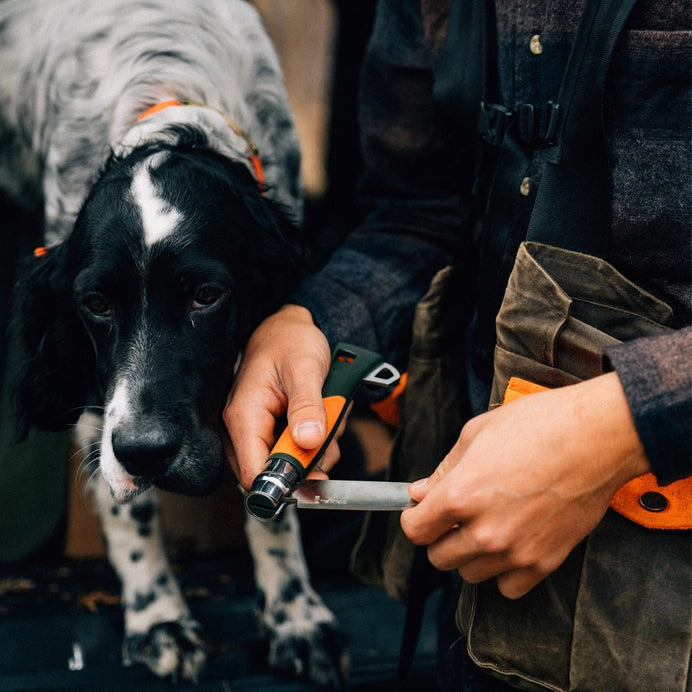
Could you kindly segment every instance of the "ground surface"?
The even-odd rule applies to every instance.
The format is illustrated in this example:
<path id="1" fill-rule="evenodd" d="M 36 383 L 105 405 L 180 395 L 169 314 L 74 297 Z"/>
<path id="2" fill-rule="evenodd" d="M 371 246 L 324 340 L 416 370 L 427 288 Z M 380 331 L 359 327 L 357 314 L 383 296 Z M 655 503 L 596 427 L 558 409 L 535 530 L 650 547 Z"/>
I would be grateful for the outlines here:
<path id="1" fill-rule="evenodd" d="M 28 563 L 0 570 L 0 690 L 36 692 L 43 690 L 128 690 L 183 689 L 260 692 L 274 690 L 302 692 L 314 688 L 268 672 L 262 663 L 261 648 L 253 612 L 255 601 L 249 556 L 243 551 L 175 562 L 194 616 L 202 623 L 211 652 L 207 674 L 197 687 L 157 681 L 142 667 L 123 668 L 119 660 L 122 625 L 116 577 L 104 560 L 65 560 Z M 352 672 L 348 690 L 394 690 L 404 608 L 377 589 L 365 587 L 346 575 L 323 573 L 314 579 L 316 587 L 337 616 L 350 642 Z M 434 603 L 429 603 L 422 633 L 405 690 L 434 690 Z M 74 644 L 80 648 L 82 663 L 74 659 Z"/>

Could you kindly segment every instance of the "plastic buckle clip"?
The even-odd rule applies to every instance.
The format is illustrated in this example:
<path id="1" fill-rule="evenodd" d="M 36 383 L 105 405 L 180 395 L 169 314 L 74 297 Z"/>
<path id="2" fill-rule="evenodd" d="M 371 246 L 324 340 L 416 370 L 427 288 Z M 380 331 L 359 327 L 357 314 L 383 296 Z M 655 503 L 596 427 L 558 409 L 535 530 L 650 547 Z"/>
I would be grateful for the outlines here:
<path id="1" fill-rule="evenodd" d="M 536 107 L 528 103 L 521 104 L 517 107 L 518 133 L 520 140 L 527 145 L 535 145 L 550 146 L 554 144 L 560 108 L 559 104 L 549 101 L 544 106 Z"/>
<path id="2" fill-rule="evenodd" d="M 497 104 L 489 104 L 482 101 L 481 105 L 479 121 L 479 131 L 482 138 L 489 144 L 495 146 L 500 146 L 504 139 L 505 135 L 512 123 L 513 115 L 511 111 L 505 107 Z"/>

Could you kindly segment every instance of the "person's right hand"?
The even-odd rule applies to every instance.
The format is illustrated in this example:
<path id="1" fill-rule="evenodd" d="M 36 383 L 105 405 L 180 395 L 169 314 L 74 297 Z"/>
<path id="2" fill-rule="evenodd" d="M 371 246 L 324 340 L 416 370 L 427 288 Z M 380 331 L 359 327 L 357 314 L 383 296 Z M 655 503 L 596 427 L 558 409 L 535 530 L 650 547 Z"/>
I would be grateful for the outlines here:
<path id="1" fill-rule="evenodd" d="M 297 305 L 286 305 L 259 325 L 249 340 L 223 414 L 232 449 L 228 450 L 229 461 L 242 487 L 248 490 L 257 475 L 264 470 L 267 458 L 275 442 L 275 424 L 277 417 L 286 412 L 292 437 L 297 444 L 306 449 L 314 449 L 322 444 L 327 435 L 325 410 L 322 401 L 322 387 L 329 370 L 331 357 L 329 345 L 324 335 L 315 325 L 309 310 Z M 338 457 L 338 447 L 331 445 L 319 467 L 325 471 L 333 465 Z"/>
<path id="2" fill-rule="evenodd" d="M 457 442 L 428 479 L 411 485 L 410 494 L 419 504 L 402 512 L 401 523 L 405 535 L 417 545 L 427 545 L 430 562 L 439 570 L 456 569 L 467 583 L 477 583 L 496 576 L 500 593 L 509 598 L 519 598 L 561 565 L 573 548 L 601 521 L 615 492 L 627 481 L 651 470 L 618 375 L 611 372 L 582 382 L 525 396 L 469 420 L 463 428 Z"/>

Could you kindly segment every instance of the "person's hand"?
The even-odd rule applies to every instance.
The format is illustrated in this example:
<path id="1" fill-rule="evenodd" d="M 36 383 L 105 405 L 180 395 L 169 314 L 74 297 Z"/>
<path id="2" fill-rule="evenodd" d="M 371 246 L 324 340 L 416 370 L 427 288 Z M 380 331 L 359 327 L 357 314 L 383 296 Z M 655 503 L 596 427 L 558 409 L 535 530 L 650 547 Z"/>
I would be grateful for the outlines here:
<path id="1" fill-rule="evenodd" d="M 610 373 L 576 385 L 529 395 L 474 418 L 465 425 L 456 444 L 430 477 L 413 484 L 409 493 L 420 504 L 401 513 L 401 525 L 406 535 L 417 545 L 427 545 L 430 562 L 440 570 L 457 569 L 466 582 L 475 583 L 497 576 L 499 590 L 508 598 L 519 598 L 560 565 L 575 546 L 601 521 L 615 492 L 630 479 L 650 470 L 617 375 Z"/>
<path id="2" fill-rule="evenodd" d="M 264 321 L 256 330 L 249 341 L 223 414 L 232 449 L 227 450 L 231 465 L 241 485 L 248 490 L 257 474 L 264 470 L 266 460 L 275 441 L 275 423 L 277 418 L 286 411 L 293 440 L 304 449 L 313 449 L 321 445 L 326 437 L 326 416 L 321 396 L 322 386 L 329 370 L 331 357 L 329 346 L 325 337 L 315 325 L 309 311 L 297 305 L 287 305 Z M 319 467 L 326 470 L 332 466 L 338 457 L 338 448 L 332 443 Z"/>

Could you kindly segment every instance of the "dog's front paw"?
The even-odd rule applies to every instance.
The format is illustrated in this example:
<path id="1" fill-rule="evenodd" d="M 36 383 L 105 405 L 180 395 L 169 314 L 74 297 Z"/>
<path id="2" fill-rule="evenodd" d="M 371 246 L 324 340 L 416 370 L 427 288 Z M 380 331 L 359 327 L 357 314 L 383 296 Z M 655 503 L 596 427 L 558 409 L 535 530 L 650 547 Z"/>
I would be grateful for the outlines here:
<path id="1" fill-rule="evenodd" d="M 269 648 L 268 655 L 268 663 L 271 667 L 298 677 L 309 680 L 319 686 L 339 689 L 344 686 L 348 671 L 349 659 L 346 647 L 346 639 L 332 614 L 319 600 L 308 599 L 302 608 L 281 608 L 265 610 L 262 617 L 263 627 Z"/>
<path id="2" fill-rule="evenodd" d="M 123 663 L 127 666 L 139 663 L 146 665 L 154 674 L 162 678 L 169 677 L 174 681 L 184 680 L 196 683 L 205 667 L 207 658 L 207 650 L 201 634 L 201 626 L 191 618 L 182 621 L 159 623 L 146 632 L 126 635 L 123 644 Z"/>
<path id="3" fill-rule="evenodd" d="M 309 680 L 319 686 L 340 689 L 344 686 L 348 671 L 348 655 L 345 649 L 344 637 L 335 623 L 315 623 L 312 628 L 290 630 L 286 628 L 280 628 L 270 633 L 268 663 L 272 667 Z"/>

